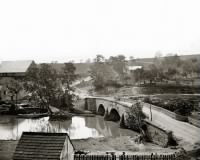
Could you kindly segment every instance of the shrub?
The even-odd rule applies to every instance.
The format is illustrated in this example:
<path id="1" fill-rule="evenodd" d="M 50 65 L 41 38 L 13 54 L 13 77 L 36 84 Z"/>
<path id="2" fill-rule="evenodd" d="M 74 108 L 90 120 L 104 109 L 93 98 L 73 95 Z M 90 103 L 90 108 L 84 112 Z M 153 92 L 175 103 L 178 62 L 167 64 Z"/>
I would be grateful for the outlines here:
<path id="1" fill-rule="evenodd" d="M 181 100 L 177 100 L 174 107 L 175 107 L 174 110 L 175 108 L 175 113 L 179 114 L 183 116 L 187 116 L 191 115 L 191 113 L 194 109 L 193 103 L 189 102 L 191 101 Z"/>
<path id="2" fill-rule="evenodd" d="M 146 117 L 144 113 L 142 111 L 142 106 L 140 102 L 136 102 L 130 109 L 129 113 L 128 111 L 127 113 L 128 117 L 127 115 L 127 126 L 132 129 L 136 131 L 140 131 L 142 130 L 142 126 L 144 125 L 143 121 Z"/>

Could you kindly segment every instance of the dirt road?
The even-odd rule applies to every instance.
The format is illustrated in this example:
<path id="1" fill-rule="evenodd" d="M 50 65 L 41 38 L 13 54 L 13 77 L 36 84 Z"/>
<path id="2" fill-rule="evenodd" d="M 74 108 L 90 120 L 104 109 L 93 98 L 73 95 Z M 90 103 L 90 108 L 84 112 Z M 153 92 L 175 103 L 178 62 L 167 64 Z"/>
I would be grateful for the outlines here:
<path id="1" fill-rule="evenodd" d="M 179 121 L 170 117 L 171 116 L 166 115 L 163 113 L 156 110 L 152 108 L 152 121 L 156 124 L 160 126 L 165 129 L 173 131 L 173 134 L 179 139 L 184 141 L 181 142 L 187 143 L 194 144 L 198 142 L 200 142 L 200 135 L 199 137 L 200 132 L 200 128 L 194 126 L 188 123 Z M 150 118 L 150 105 L 146 104 L 143 107 L 143 112 L 149 116 Z"/>

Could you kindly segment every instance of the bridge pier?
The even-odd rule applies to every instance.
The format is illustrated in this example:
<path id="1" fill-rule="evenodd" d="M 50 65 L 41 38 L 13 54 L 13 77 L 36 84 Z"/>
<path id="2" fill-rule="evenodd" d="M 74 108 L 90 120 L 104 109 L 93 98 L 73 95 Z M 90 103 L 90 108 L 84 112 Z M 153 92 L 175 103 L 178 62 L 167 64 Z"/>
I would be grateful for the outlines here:
<path id="1" fill-rule="evenodd" d="M 109 121 L 110 119 L 110 118 L 109 114 L 108 109 L 107 109 L 104 115 L 104 120 Z"/>
<path id="2" fill-rule="evenodd" d="M 127 125 L 126 127 L 125 121 L 124 114 L 123 114 L 120 120 L 120 124 L 119 122 L 120 128 L 127 128 Z"/>

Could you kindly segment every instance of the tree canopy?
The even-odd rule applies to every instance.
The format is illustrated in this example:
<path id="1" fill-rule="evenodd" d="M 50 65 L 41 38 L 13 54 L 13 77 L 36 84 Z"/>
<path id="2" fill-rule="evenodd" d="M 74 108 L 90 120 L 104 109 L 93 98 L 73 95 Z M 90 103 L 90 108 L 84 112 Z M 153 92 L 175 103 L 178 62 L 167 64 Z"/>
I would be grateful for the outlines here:
<path id="1" fill-rule="evenodd" d="M 42 63 L 44 64 L 40 64 L 40 66 L 36 66 L 36 65 L 30 68 L 27 73 L 26 79 L 24 85 L 25 90 L 30 93 L 31 93 L 32 97 L 35 101 L 37 101 L 39 106 L 47 107 L 47 108 L 51 105 L 59 107 L 61 102 L 61 97 L 62 99 L 65 93 L 67 95 L 72 94 L 70 85 L 71 85 L 75 78 L 75 73 L 74 75 L 75 68 L 72 63 L 66 63 L 61 73 L 59 73 L 49 64 L 48 64 Z M 70 104 L 71 106 L 71 103 L 67 103 Z M 67 92 L 64 91 L 68 90 L 67 91 Z"/>

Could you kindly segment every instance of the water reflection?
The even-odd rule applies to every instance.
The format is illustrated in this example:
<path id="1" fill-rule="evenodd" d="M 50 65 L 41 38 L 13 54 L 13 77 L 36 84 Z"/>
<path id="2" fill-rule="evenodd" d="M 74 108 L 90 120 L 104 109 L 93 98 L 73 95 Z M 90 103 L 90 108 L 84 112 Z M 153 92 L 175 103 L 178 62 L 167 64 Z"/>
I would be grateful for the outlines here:
<path id="1" fill-rule="evenodd" d="M 0 116 L 0 139 L 15 139 L 13 140 L 19 139 L 23 131 L 40 132 L 62 132 L 66 133 L 67 132 L 71 138 L 72 139 L 80 139 L 92 137 L 94 138 L 101 137 L 107 137 L 112 136 L 116 137 L 121 136 L 133 136 L 136 134 L 135 133 L 129 130 L 120 129 L 118 124 L 114 122 L 105 121 L 104 122 L 103 117 L 98 116 L 94 117 L 80 117 L 76 116 L 71 119 L 73 120 L 63 121 L 62 122 L 56 121 L 49 121 L 48 117 L 37 119 L 17 119 L 16 117 L 10 116 Z"/>

